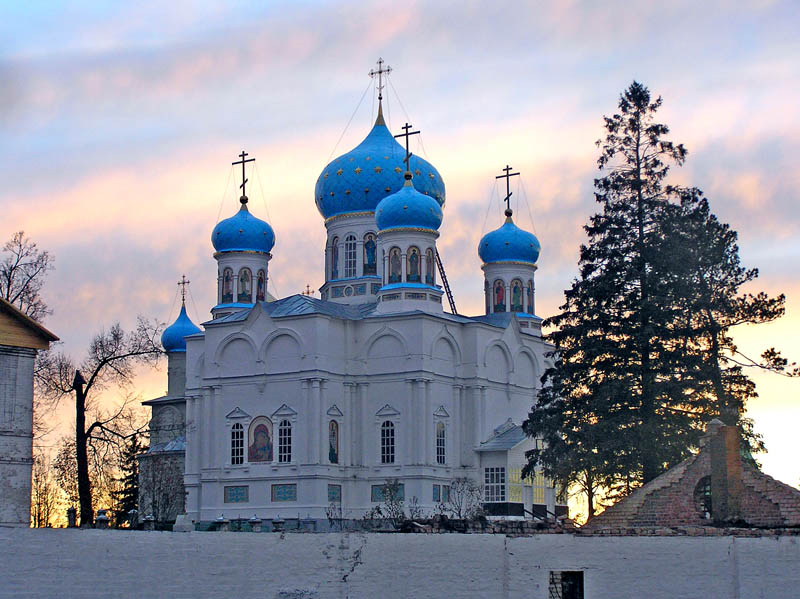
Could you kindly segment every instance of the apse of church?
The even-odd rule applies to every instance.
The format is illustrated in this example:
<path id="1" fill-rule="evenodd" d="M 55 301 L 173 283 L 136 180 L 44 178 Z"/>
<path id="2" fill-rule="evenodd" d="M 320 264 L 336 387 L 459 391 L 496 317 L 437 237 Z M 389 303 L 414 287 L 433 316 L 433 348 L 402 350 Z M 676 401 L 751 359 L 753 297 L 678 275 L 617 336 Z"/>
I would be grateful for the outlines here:
<path id="1" fill-rule="evenodd" d="M 249 211 L 246 165 L 255 159 L 243 151 L 235 164 L 242 166 L 240 210 L 216 225 L 211 238 L 218 270 L 217 301 L 202 331 L 182 315 L 165 333 L 165 350 L 183 368 L 170 368 L 170 376 L 182 376 L 181 392 L 149 402 L 155 414 L 175 402 L 181 405 L 182 428 L 173 435 L 174 447 L 183 447 L 186 518 L 208 523 L 220 516 L 273 518 L 295 514 L 325 522 L 332 507 L 346 518 L 359 518 L 382 500 L 383 483 L 396 478 L 402 495 L 432 514 L 445 501 L 454 479 L 471 478 L 482 490 L 487 511 L 499 517 L 528 517 L 565 510 L 544 478 L 521 479 L 525 451 L 534 445 L 519 427 L 536 396 L 548 349 L 541 338 L 541 319 L 534 314 L 534 275 L 540 249 L 538 239 L 515 225 L 509 207 L 500 227 L 482 238 L 478 250 L 483 266 L 487 313 L 473 317 L 457 314 L 437 249 L 445 202 L 445 183 L 433 164 L 410 152 L 409 140 L 420 133 L 408 123 L 394 135 L 384 120 L 381 90 L 388 68 L 380 61 L 377 71 L 379 98 L 374 126 L 359 145 L 325 165 L 316 183 L 314 198 L 327 232 L 321 300 L 304 294 L 275 299 L 266 292 L 272 251 L 280 251 L 272 226 Z M 445 295 L 451 311 L 442 309 Z"/>

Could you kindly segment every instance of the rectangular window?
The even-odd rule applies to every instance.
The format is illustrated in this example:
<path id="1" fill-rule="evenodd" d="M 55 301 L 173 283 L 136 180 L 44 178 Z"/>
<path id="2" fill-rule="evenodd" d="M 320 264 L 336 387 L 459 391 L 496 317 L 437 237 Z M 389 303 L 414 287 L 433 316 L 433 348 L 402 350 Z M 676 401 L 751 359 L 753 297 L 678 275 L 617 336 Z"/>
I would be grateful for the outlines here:
<path id="1" fill-rule="evenodd" d="M 242 425 L 238 423 L 235 423 L 231 431 L 231 465 L 240 465 L 243 463 L 244 453 L 244 430 Z"/>
<path id="2" fill-rule="evenodd" d="M 385 485 L 372 485 L 371 490 L 371 501 L 377 503 L 382 502 L 388 499 L 385 495 Z M 400 483 L 397 492 L 398 497 L 396 499 L 400 501 L 404 501 L 404 484 Z"/>
<path id="3" fill-rule="evenodd" d="M 386 464 L 391 464 L 395 462 L 395 427 L 393 422 L 389 421 L 384 421 L 381 425 L 381 463 Z"/>
<path id="4" fill-rule="evenodd" d="M 440 502 L 441 500 L 441 486 L 437 484 L 433 484 L 433 501 L 436 502 Z"/>
<path id="5" fill-rule="evenodd" d="M 443 484 L 442 489 L 441 502 L 445 503 L 449 501 L 449 497 L 450 487 L 449 485 L 444 485 Z"/>
<path id="6" fill-rule="evenodd" d="M 296 484 L 273 484 L 271 488 L 271 498 L 273 502 L 292 502 L 297 500 L 297 488 Z"/>
<path id="7" fill-rule="evenodd" d="M 444 423 L 438 422 L 436 426 L 436 461 L 438 465 L 446 465 L 446 431 Z"/>
<path id="8" fill-rule="evenodd" d="M 487 467 L 485 470 L 485 502 L 506 502 L 506 476 L 505 467 Z"/>
<path id="9" fill-rule="evenodd" d="M 279 442 L 278 455 L 280 463 L 288 463 L 292 461 L 292 429 L 291 424 L 287 419 L 280 422 L 279 431 Z"/>
<path id="10" fill-rule="evenodd" d="M 348 236 L 345 241 L 345 261 L 344 278 L 351 278 L 356 276 L 356 241 L 354 236 Z"/>
<path id="11" fill-rule="evenodd" d="M 224 503 L 244 503 L 249 501 L 249 486 L 224 486 Z"/>
<path id="12" fill-rule="evenodd" d="M 341 485 L 328 484 L 328 503 L 341 503 L 342 497 L 342 489 Z"/>
<path id="13" fill-rule="evenodd" d="M 583 571 L 550 571 L 549 578 L 549 588 L 548 597 L 556 599 L 584 599 L 584 580 Z"/>

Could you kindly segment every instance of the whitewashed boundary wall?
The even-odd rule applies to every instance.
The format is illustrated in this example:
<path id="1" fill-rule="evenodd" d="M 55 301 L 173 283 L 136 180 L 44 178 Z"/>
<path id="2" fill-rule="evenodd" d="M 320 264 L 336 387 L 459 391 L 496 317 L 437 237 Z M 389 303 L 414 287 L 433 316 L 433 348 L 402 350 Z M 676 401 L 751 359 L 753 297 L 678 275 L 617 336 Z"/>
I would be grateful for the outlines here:
<path id="1" fill-rule="evenodd" d="M 171 533 L 86 530 L 0 529 L 0 597 L 137 597 L 199 598 L 203 597 L 258 598 L 465 597 L 547 599 L 550 570 L 583 570 L 586 599 L 617 599 L 625 597 L 664 598 L 797 599 L 800 587 L 800 537 L 586 537 L 552 534 L 515 538 L 498 535 L 307 534 L 249 533 Z"/>

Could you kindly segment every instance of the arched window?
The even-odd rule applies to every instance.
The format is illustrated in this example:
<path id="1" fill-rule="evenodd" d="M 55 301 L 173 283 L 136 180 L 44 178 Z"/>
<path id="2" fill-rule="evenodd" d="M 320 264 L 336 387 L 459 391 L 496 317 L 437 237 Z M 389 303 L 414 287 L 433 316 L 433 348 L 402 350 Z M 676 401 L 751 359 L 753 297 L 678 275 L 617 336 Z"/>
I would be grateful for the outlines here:
<path id="1" fill-rule="evenodd" d="M 221 303 L 233 303 L 233 272 L 231 268 L 225 268 L 222 277 L 222 284 Z"/>
<path id="2" fill-rule="evenodd" d="M 426 267 L 425 274 L 425 283 L 432 286 L 435 284 L 435 273 L 434 271 L 435 265 L 434 251 L 430 248 L 426 250 L 425 257 L 425 263 Z"/>
<path id="3" fill-rule="evenodd" d="M 446 430 L 443 422 L 439 421 L 436 425 L 436 460 L 437 464 L 444 465 L 446 462 Z"/>
<path id="4" fill-rule="evenodd" d="M 485 311 L 487 315 L 490 313 L 491 299 L 491 288 L 489 282 L 485 281 L 484 285 L 485 301 Z"/>
<path id="5" fill-rule="evenodd" d="M 252 300 L 252 279 L 250 270 L 246 268 L 242 268 L 239 273 L 238 282 L 238 287 L 237 302 L 242 303 L 250 303 Z"/>
<path id="6" fill-rule="evenodd" d="M 397 283 L 402 281 L 402 272 L 401 253 L 399 248 L 395 247 L 390 250 L 389 255 L 389 276 L 388 283 Z"/>
<path id="7" fill-rule="evenodd" d="M 421 282 L 420 272 L 421 267 L 420 260 L 420 250 L 413 246 L 408 249 L 407 256 L 408 265 L 407 266 L 407 281 L 412 282 Z"/>
<path id="8" fill-rule="evenodd" d="M 386 464 L 391 464 L 395 462 L 395 426 L 393 422 L 389 421 L 384 421 L 381 425 L 381 463 Z"/>
<path id="9" fill-rule="evenodd" d="M 231 430 L 231 465 L 238 465 L 243 463 L 244 455 L 244 431 L 243 426 L 239 423 L 235 423 Z"/>
<path id="10" fill-rule="evenodd" d="M 288 463 L 292 461 L 292 425 L 290 421 L 286 419 L 280 421 L 278 432 L 279 440 L 278 455 L 278 461 L 281 463 Z"/>
<path id="11" fill-rule="evenodd" d="M 345 257 L 344 276 L 346 278 L 356 277 L 356 260 L 357 256 L 356 251 L 356 239 L 354 235 L 348 235 L 345 240 L 344 257 Z"/>
<path id="12" fill-rule="evenodd" d="M 265 301 L 266 295 L 266 274 L 263 269 L 258 271 L 257 280 L 256 301 Z"/>
<path id="13" fill-rule="evenodd" d="M 527 297 L 527 313 L 534 314 L 534 287 L 533 280 L 528 280 Z"/>
<path id="14" fill-rule="evenodd" d="M 505 288 L 503 280 L 496 280 L 493 287 L 494 291 L 493 293 L 494 297 L 494 312 L 506 312 L 505 301 Z"/>
<path id="15" fill-rule="evenodd" d="M 374 275 L 377 273 L 376 252 L 377 247 L 375 234 L 369 233 L 364 237 L 363 256 L 363 275 Z"/>
<path id="16" fill-rule="evenodd" d="M 521 280 L 516 279 L 511 282 L 511 312 L 523 312 L 523 289 Z"/>
<path id="17" fill-rule="evenodd" d="M 330 266 L 331 279 L 339 279 L 339 242 L 338 237 L 334 237 L 331 243 L 331 268 Z"/>
<path id="18" fill-rule="evenodd" d="M 338 423 L 334 420 L 329 421 L 329 462 L 332 464 L 339 464 L 339 428 Z"/>
<path id="19" fill-rule="evenodd" d="M 248 438 L 248 462 L 273 462 L 273 430 L 272 423 L 266 416 L 259 416 L 252 421 L 249 427 Z"/>

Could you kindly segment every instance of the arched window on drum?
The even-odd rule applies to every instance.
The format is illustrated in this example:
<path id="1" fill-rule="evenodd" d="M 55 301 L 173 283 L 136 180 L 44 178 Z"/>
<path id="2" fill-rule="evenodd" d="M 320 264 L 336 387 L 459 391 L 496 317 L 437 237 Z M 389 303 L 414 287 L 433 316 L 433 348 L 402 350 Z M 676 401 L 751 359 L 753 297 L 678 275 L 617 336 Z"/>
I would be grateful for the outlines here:
<path id="1" fill-rule="evenodd" d="M 334 237 L 331 242 L 330 261 L 331 259 L 330 270 L 330 279 L 339 279 L 339 241 L 338 237 Z"/>
<path id="2" fill-rule="evenodd" d="M 345 260 L 344 277 L 347 278 L 351 278 L 356 277 L 356 266 L 357 262 L 356 245 L 356 237 L 353 235 L 348 235 L 345 240 L 345 252 L 344 256 Z"/>
<path id="3" fill-rule="evenodd" d="M 364 236 L 363 253 L 363 275 L 375 275 L 377 272 L 376 249 L 377 251 L 376 237 L 374 233 L 369 233 Z"/>
<path id="4" fill-rule="evenodd" d="M 221 288 L 221 303 L 225 304 L 233 302 L 233 270 L 230 268 L 225 268 L 222 275 Z"/>
<path id="5" fill-rule="evenodd" d="M 425 274 L 425 283 L 432 286 L 435 285 L 435 258 L 433 249 L 427 248 L 425 255 L 425 263 L 426 267 Z"/>

